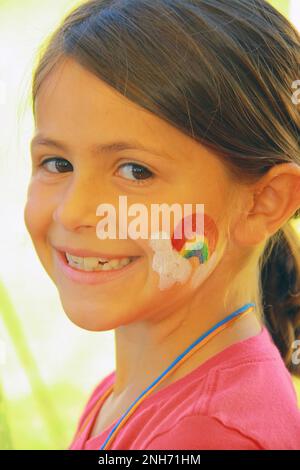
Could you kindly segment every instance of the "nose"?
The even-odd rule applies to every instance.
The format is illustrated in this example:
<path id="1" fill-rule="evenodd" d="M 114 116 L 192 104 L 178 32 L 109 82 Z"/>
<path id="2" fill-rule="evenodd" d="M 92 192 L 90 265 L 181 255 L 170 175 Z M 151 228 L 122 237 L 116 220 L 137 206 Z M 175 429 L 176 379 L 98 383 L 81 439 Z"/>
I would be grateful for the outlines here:
<path id="1" fill-rule="evenodd" d="M 67 231 L 74 231 L 84 227 L 94 228 L 96 232 L 97 223 L 99 222 L 99 216 L 96 215 L 96 211 L 99 204 L 106 201 L 104 194 L 105 194 L 105 189 L 95 182 L 95 177 L 92 175 L 82 175 L 80 176 L 75 176 L 67 187 L 63 191 L 58 193 L 57 198 L 57 204 L 53 212 L 53 219 L 56 223 L 62 225 Z"/>

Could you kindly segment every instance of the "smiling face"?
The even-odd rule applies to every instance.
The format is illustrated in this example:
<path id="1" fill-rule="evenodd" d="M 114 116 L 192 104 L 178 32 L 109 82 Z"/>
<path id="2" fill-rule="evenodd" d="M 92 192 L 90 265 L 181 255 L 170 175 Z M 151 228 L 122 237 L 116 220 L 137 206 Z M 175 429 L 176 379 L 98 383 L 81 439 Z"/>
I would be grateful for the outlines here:
<path id="1" fill-rule="evenodd" d="M 195 288 L 199 289 L 218 264 L 226 245 L 224 212 L 230 199 L 232 183 L 225 168 L 214 154 L 175 128 L 127 99 L 69 58 L 54 70 L 41 85 L 35 104 L 35 116 L 36 130 L 32 145 L 32 173 L 24 215 L 26 225 L 38 255 L 46 271 L 56 285 L 66 314 L 77 325 L 90 330 L 107 330 L 138 320 L 149 319 L 161 313 L 171 312 L 191 299 Z M 161 290 L 159 274 L 153 267 L 155 253 L 150 240 L 118 239 L 99 240 L 95 230 L 100 219 L 95 212 L 100 203 L 108 203 L 114 205 L 118 216 L 119 196 L 127 196 L 128 204 L 141 203 L 150 210 L 151 204 L 204 204 L 205 212 L 217 227 L 218 239 L 214 239 L 214 257 L 207 269 L 203 259 L 199 273 L 199 256 L 185 257 L 174 249 L 191 268 L 191 274 L 181 282 L 171 283 Z M 107 266 L 99 273 L 81 272 L 101 262 Z M 65 260 L 65 250 L 72 266 Z M 92 259 L 82 262 L 81 257 L 98 259 Z M 212 243 L 208 233 L 207 246 Z M 114 260 L 108 265 L 107 259 Z"/>

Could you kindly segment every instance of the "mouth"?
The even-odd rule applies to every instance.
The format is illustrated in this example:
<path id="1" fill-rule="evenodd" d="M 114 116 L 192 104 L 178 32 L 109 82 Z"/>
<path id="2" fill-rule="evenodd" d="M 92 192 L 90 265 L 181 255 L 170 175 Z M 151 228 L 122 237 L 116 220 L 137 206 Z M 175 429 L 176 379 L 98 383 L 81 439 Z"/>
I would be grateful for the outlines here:
<path id="1" fill-rule="evenodd" d="M 116 270 L 121 269 L 134 261 L 138 257 L 123 257 L 108 259 L 110 258 L 86 257 L 81 257 L 72 255 L 67 252 L 63 252 L 68 265 L 75 269 L 87 272 Z"/>
<path id="2" fill-rule="evenodd" d="M 141 257 L 142 256 L 128 256 L 111 258 L 98 257 L 81 257 L 73 255 L 65 251 L 54 249 L 55 257 L 59 267 L 68 279 L 83 284 L 95 284 L 105 282 L 116 279 L 124 274 L 128 273 Z"/>

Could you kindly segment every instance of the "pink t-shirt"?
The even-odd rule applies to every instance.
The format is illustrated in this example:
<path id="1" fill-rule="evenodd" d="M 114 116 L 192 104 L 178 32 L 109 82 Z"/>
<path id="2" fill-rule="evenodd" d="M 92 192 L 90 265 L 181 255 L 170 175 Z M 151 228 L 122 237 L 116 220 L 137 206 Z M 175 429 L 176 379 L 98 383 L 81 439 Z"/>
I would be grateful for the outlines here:
<path id="1" fill-rule="evenodd" d="M 135 410 L 124 426 L 120 428 L 108 450 L 203 450 L 212 449 L 219 450 L 242 449 L 246 450 L 274 449 L 293 450 L 300 449 L 300 412 L 292 379 L 265 325 L 259 334 L 233 344 L 207 360 L 185 376 L 157 391 L 153 391 Z M 104 393 L 114 382 L 115 370 L 102 380 L 94 389 L 82 413 L 73 440 L 68 449 L 73 450 L 99 450 L 119 418 L 98 436 L 88 437 L 100 407 L 88 418 L 89 412 Z M 88 416 L 87 424 L 81 433 L 76 435 Z"/>

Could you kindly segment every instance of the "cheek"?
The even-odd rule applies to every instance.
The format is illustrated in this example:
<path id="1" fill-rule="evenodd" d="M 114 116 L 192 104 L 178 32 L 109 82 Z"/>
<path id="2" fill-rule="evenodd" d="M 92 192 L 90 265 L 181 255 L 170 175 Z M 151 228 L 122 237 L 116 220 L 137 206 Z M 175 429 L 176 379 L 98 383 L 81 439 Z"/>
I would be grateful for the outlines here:
<path id="1" fill-rule="evenodd" d="M 219 234 L 215 221 L 208 215 L 205 214 L 203 219 L 204 225 L 202 230 L 200 236 L 195 233 L 195 239 L 186 243 L 180 251 L 184 257 L 193 261 L 195 268 L 191 280 L 191 287 L 194 289 L 198 288 L 208 277 L 216 267 L 223 253 L 223 251 L 217 249 L 219 238 Z M 192 223 L 194 225 L 194 219 Z"/>
<path id="2" fill-rule="evenodd" d="M 155 234 L 152 234 L 152 238 L 150 241 L 150 245 L 154 253 L 152 261 L 152 268 L 159 276 L 159 289 L 162 290 L 168 289 L 173 286 L 176 282 L 185 283 L 191 275 L 192 269 L 190 262 L 178 254 L 172 247 L 171 241 L 167 234 L 163 232 L 159 232 Z"/>
<path id="3" fill-rule="evenodd" d="M 162 232 L 156 234 L 152 234 L 150 245 L 154 253 L 152 264 L 152 269 L 159 274 L 159 288 L 162 290 L 170 288 L 177 282 L 184 284 L 191 278 L 191 288 L 197 288 L 204 281 L 217 265 L 219 258 L 217 255 L 216 248 L 219 236 L 217 227 L 213 219 L 207 215 L 203 213 L 203 219 L 198 218 L 198 227 L 196 223 L 197 218 L 197 214 L 192 214 L 191 216 L 183 218 L 176 228 L 172 237 L 168 239 L 168 234 L 164 234 L 167 239 L 162 239 Z M 185 223 L 188 228 L 187 233 L 188 238 L 185 238 Z M 159 240 L 153 239 L 155 235 L 160 236 Z M 182 231 L 178 232 L 179 226 L 181 226 Z M 181 238 L 177 234 L 182 233 Z"/>
<path id="4" fill-rule="evenodd" d="M 27 229 L 33 240 L 38 237 L 43 236 L 45 233 L 49 224 L 49 220 L 51 219 L 51 210 L 49 209 L 49 205 L 47 197 L 40 191 L 37 184 L 31 183 L 29 187 L 27 195 L 27 200 L 24 209 L 24 219 L 25 225 Z"/>

